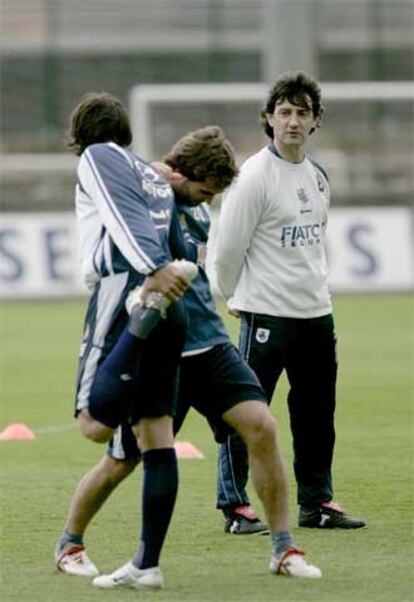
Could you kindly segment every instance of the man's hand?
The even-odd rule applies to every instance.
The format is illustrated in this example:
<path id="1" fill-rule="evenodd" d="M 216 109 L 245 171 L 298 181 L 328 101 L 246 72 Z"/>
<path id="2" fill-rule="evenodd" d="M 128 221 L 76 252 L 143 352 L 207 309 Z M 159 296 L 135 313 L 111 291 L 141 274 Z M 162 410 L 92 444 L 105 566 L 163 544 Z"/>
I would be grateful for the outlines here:
<path id="1" fill-rule="evenodd" d="M 177 171 L 174 171 L 170 166 L 165 163 L 158 161 L 151 163 L 151 167 L 155 169 L 161 177 L 165 179 L 171 186 L 175 183 L 181 183 L 185 177 Z"/>
<path id="2" fill-rule="evenodd" d="M 150 292 L 156 292 L 160 293 L 172 302 L 177 300 L 183 295 L 189 284 L 188 280 L 174 263 L 170 263 L 159 269 L 154 273 L 146 278 L 142 287 L 141 294 L 142 303 L 145 304 L 146 298 Z"/>

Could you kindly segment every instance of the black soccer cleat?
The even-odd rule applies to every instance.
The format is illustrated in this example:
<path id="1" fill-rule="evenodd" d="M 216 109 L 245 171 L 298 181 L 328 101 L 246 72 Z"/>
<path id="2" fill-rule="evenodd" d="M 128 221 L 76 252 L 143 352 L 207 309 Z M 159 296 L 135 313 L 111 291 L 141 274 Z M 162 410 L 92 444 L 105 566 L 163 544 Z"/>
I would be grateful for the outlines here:
<path id="1" fill-rule="evenodd" d="M 334 502 L 323 502 L 319 508 L 313 509 L 305 509 L 301 507 L 299 511 L 299 517 L 298 521 L 299 527 L 333 529 L 337 528 L 342 529 L 356 529 L 368 527 L 367 526 L 366 522 L 360 519 L 354 518 L 347 515 L 345 510 L 338 504 Z"/>
<path id="2" fill-rule="evenodd" d="M 240 506 L 229 511 L 225 513 L 225 522 L 224 529 L 226 533 L 241 535 L 265 535 L 269 534 L 269 527 L 259 519 L 251 506 Z"/>

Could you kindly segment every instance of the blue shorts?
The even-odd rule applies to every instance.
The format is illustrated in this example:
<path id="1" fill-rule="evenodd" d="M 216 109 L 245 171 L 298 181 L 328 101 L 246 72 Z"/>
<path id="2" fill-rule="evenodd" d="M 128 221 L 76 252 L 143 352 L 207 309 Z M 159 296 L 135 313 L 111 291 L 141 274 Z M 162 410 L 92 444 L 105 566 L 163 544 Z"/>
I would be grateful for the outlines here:
<path id="1" fill-rule="evenodd" d="M 251 400 L 256 400 L 267 403 L 265 394 L 254 372 L 244 361 L 235 347 L 230 342 L 214 346 L 209 350 L 195 355 L 182 357 L 180 368 L 180 380 L 176 412 L 174 420 L 174 433 L 178 432 L 190 408 L 194 408 L 207 419 L 217 441 L 225 441 L 231 429 L 222 419 L 222 415 L 240 402 Z M 117 459 L 127 459 L 136 457 L 140 454 L 129 425 L 119 429 L 109 447 L 108 454 Z"/>

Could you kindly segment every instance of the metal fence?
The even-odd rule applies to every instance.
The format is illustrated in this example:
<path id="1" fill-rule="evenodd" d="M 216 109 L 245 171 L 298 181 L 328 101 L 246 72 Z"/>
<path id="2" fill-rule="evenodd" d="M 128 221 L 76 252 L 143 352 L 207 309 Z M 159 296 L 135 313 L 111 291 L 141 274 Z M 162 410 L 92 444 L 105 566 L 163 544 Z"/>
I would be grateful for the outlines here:
<path id="1" fill-rule="evenodd" d="M 414 42 L 412 34 L 414 3 L 410 0 L 119 0 L 3 0 L 0 45 L 2 56 L 1 140 L 2 162 L 2 204 L 6 210 L 69 208 L 72 202 L 71 159 L 54 159 L 49 154 L 66 153 L 63 138 L 68 115 L 80 96 L 87 91 L 109 90 L 127 103 L 130 89 L 137 84 L 259 82 L 269 82 L 273 71 L 284 65 L 308 69 L 321 81 L 413 81 Z M 411 159 L 413 148 L 412 124 L 413 112 L 412 103 L 387 102 L 330 104 L 317 144 L 327 162 L 341 167 L 336 176 L 338 189 L 358 190 L 358 194 L 341 194 L 340 204 L 411 204 L 414 189 Z M 254 150 L 260 141 L 260 131 L 256 119 L 256 110 L 228 107 L 225 112 L 236 148 Z M 187 109 L 181 128 L 219 120 L 224 114 L 201 106 L 192 108 L 192 122 Z M 184 132 L 168 124 L 168 114 L 160 110 L 153 135 L 164 140 Z M 176 108 L 175 127 L 181 122 Z"/>

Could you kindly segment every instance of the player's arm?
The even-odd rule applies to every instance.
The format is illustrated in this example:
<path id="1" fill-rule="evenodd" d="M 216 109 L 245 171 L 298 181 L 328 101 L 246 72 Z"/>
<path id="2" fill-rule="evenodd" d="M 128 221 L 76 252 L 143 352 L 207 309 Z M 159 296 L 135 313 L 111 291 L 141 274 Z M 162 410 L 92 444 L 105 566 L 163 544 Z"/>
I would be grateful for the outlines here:
<path id="1" fill-rule="evenodd" d="M 260 178 L 251 173 L 249 169 L 242 169 L 239 176 L 230 188 L 223 202 L 220 214 L 217 235 L 217 243 L 215 261 L 215 267 L 217 275 L 217 281 L 220 289 L 225 298 L 230 298 L 233 294 L 238 282 L 245 260 L 246 254 L 249 248 L 262 212 L 265 199 Z"/>
<path id="2" fill-rule="evenodd" d="M 147 277 L 144 282 L 141 295 L 142 302 L 144 303 L 149 293 L 154 292 L 160 293 L 171 302 L 176 301 L 182 296 L 189 285 L 191 279 L 180 268 L 180 262 L 172 262 L 157 270 Z"/>
<path id="3" fill-rule="evenodd" d="M 143 274 L 148 275 L 166 265 L 170 260 L 160 244 L 158 235 L 146 202 L 141 196 L 137 184 L 137 176 L 132 166 L 129 162 L 129 156 L 120 149 L 103 144 L 90 146 L 81 157 L 78 168 L 78 178 L 79 184 L 86 194 L 95 200 L 97 208 L 103 223 L 115 244 L 134 269 Z"/>
<path id="4" fill-rule="evenodd" d="M 174 206 L 170 228 L 169 244 L 173 257 L 186 259 L 193 262 L 197 263 L 197 245 L 191 236 L 187 228 L 180 223 L 179 213 L 175 204 Z M 168 165 L 161 161 L 151 162 L 151 166 L 171 185 L 174 191 L 174 182 L 180 183 L 183 178 L 182 174 L 174 170 Z"/>

